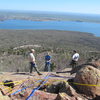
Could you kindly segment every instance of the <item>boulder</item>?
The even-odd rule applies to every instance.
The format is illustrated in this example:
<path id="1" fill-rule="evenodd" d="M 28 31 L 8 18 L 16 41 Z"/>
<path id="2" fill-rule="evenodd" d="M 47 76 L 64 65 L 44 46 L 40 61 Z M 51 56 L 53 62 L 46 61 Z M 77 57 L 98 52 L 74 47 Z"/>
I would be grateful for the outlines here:
<path id="1" fill-rule="evenodd" d="M 80 69 L 85 67 L 89 65 L 100 70 L 100 59 L 95 59 L 97 60 L 93 60 L 89 62 L 87 62 L 84 64 L 79 65 L 71 70 L 70 73 L 72 74 L 77 73 Z"/>
<path id="2" fill-rule="evenodd" d="M 88 99 L 83 99 L 77 96 L 70 97 L 70 96 L 65 93 L 59 93 L 56 99 L 54 100 L 86 100 Z"/>
<path id="3" fill-rule="evenodd" d="M 57 96 L 57 94 L 48 93 L 43 91 L 38 90 L 36 91 L 35 91 L 34 95 L 29 99 L 31 100 L 55 100 Z M 11 96 L 11 100 L 26 100 L 27 97 L 31 94 L 32 90 L 30 89 L 26 89 L 24 93 L 19 93 L 15 95 Z"/>
<path id="4" fill-rule="evenodd" d="M 56 96 L 58 97 L 54 100 L 71 100 L 71 97 L 69 96 L 65 93 L 60 93 Z"/>
<path id="5" fill-rule="evenodd" d="M 32 98 L 32 100 L 51 100 L 55 100 L 57 96 L 57 94 L 49 93 L 42 91 L 38 90 L 38 92 L 37 90 Z M 39 99 L 37 99 L 37 98 L 38 98 Z"/>
<path id="6" fill-rule="evenodd" d="M 75 90 L 65 81 L 57 81 L 59 82 L 55 82 L 48 86 L 47 88 L 47 92 L 59 94 L 57 93 L 63 93 L 63 92 L 69 95 L 69 96 L 73 96 L 77 94 Z"/>
<path id="7" fill-rule="evenodd" d="M 93 65 L 98 69 L 100 69 L 100 59 L 96 59 L 95 61 L 89 62 L 89 63 Z"/>
<path id="8" fill-rule="evenodd" d="M 82 69 L 77 72 L 75 77 L 74 80 L 75 83 L 86 84 L 90 84 L 88 85 L 76 85 L 76 86 L 79 91 L 80 92 L 86 95 L 94 98 L 95 97 L 97 96 L 95 95 L 100 95 L 100 70 L 98 70 L 98 69 L 93 67 L 93 66 L 88 65 L 86 66 L 82 68 L 80 68 Z M 95 85 L 97 86 L 92 86 Z"/>

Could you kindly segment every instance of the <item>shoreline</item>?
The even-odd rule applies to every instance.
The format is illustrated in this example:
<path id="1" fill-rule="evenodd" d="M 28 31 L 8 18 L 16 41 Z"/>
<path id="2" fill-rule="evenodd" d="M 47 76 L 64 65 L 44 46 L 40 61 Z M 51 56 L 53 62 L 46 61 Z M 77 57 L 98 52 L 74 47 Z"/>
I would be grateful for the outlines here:
<path id="1" fill-rule="evenodd" d="M 39 21 L 23 20 L 19 20 L 15 19 L 17 20 L 11 20 L 1 21 L 0 24 L 0 29 L 3 30 L 1 29 L 6 30 L 6 29 L 11 30 L 53 30 L 70 31 L 81 32 L 88 33 L 92 34 L 97 37 L 100 37 L 100 33 L 99 35 L 100 31 L 99 33 L 100 29 L 99 31 L 100 24 L 94 23 L 83 22 L 82 20 L 82 22 L 76 21 L 59 21 L 61 20 L 57 21 L 46 21 L 48 20 L 44 21 Z"/>
<path id="2" fill-rule="evenodd" d="M 90 35 L 94 37 L 96 37 L 100 38 L 100 36 L 96 35 L 93 33 L 86 32 L 76 31 L 63 30 L 57 30 L 53 29 L 55 30 L 51 29 L 0 29 L 0 31 L 8 31 L 6 30 L 11 31 L 17 31 L 15 30 L 22 31 L 52 31 L 65 32 L 74 32 L 72 33 L 76 32 L 74 33 L 80 33 Z"/>

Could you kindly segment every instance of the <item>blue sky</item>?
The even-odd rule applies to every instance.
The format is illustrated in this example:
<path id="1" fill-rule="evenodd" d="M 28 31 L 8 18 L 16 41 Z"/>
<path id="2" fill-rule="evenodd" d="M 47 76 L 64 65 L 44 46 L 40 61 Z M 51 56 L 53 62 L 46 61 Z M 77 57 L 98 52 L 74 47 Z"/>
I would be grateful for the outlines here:
<path id="1" fill-rule="evenodd" d="M 64 12 L 68 12 L 83 13 L 87 13 L 100 14 L 100 0 L 0 0 L 0 9 L 13 10 L 26 10 L 41 11 L 49 11 Z"/>

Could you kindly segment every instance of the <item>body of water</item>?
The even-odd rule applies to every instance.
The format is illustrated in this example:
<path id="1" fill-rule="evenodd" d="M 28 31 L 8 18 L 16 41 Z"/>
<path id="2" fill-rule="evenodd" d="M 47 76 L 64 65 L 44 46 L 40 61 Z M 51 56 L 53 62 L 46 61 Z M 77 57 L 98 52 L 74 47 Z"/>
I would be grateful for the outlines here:
<path id="1" fill-rule="evenodd" d="M 100 23 L 85 22 L 73 21 L 36 21 L 20 20 L 6 20 L 4 21 L 0 21 L 0 29 L 32 29 L 36 30 L 39 29 L 46 30 L 44 29 L 48 30 L 46 29 L 51 30 L 61 30 L 70 31 L 74 31 L 85 32 L 92 33 L 97 36 L 100 36 Z"/>

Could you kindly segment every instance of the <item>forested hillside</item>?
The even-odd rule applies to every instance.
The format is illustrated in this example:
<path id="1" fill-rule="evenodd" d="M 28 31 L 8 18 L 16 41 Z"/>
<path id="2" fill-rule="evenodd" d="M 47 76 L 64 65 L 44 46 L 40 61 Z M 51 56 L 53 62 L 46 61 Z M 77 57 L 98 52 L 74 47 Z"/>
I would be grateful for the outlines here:
<path id="1" fill-rule="evenodd" d="M 0 70 L 3 71 L 15 71 L 18 69 L 20 69 L 20 71 L 28 71 L 29 69 L 28 60 L 27 55 L 28 57 L 29 48 L 30 46 L 36 50 L 36 53 L 37 63 L 39 67 L 39 69 L 43 71 L 44 67 L 44 58 L 46 51 L 49 51 L 52 56 L 53 67 L 54 66 L 56 66 L 55 70 L 60 69 L 62 69 L 69 66 L 70 59 L 72 54 L 72 50 L 78 50 L 78 51 L 80 54 L 80 63 L 84 62 L 84 61 L 89 59 L 91 57 L 100 57 L 100 37 L 96 37 L 93 35 L 89 33 L 76 32 L 66 31 L 48 30 L 0 30 Z"/>

